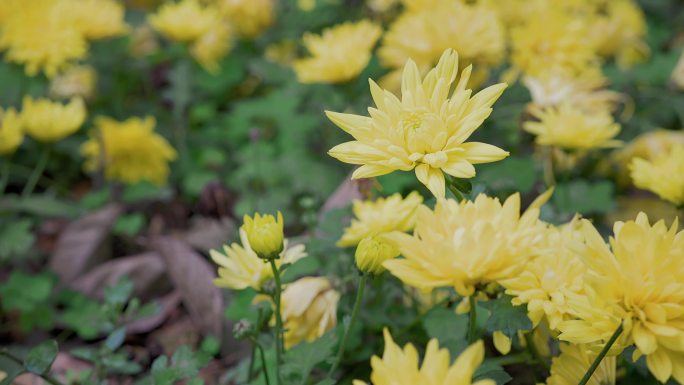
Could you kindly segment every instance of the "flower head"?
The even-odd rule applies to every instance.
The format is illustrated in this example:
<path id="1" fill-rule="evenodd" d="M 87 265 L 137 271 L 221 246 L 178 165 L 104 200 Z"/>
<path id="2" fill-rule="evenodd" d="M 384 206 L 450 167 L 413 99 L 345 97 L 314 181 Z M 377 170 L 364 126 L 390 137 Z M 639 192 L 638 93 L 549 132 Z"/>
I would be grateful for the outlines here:
<path id="1" fill-rule="evenodd" d="M 646 20 L 643 12 L 637 4 L 631 0 L 612 0 L 605 3 L 604 9 L 591 15 L 589 25 L 591 39 L 596 42 L 597 54 L 606 57 L 616 57 L 619 65 L 627 67 L 648 57 L 649 48 L 643 40 L 646 33 Z"/>
<path id="2" fill-rule="evenodd" d="M 620 125 L 615 122 L 611 114 L 606 111 L 589 112 L 568 103 L 564 103 L 557 107 L 544 108 L 544 109 L 533 107 L 531 113 L 539 121 L 529 121 L 523 124 L 524 130 L 536 135 L 536 143 L 542 145 L 551 145 L 569 149 L 585 150 L 599 148 L 620 146 L 621 142 L 613 139 L 620 132 Z"/>
<path id="3" fill-rule="evenodd" d="M 222 21 L 217 21 L 211 29 L 194 42 L 190 49 L 191 54 L 200 64 L 204 69 L 213 74 L 219 73 L 219 61 L 229 52 L 232 47 L 232 36 L 233 32 L 229 24 Z"/>
<path id="4" fill-rule="evenodd" d="M 5 155 L 13 153 L 22 143 L 24 136 L 20 115 L 15 109 L 9 108 L 3 112 L 0 108 L 0 155 Z"/>
<path id="5" fill-rule="evenodd" d="M 637 187 L 651 191 L 655 193 L 662 198 L 678 205 L 684 204 L 684 145 L 680 144 L 672 147 L 669 151 L 660 154 L 656 156 L 650 161 L 642 158 L 634 158 L 630 166 L 632 180 Z"/>
<path id="6" fill-rule="evenodd" d="M 351 225 L 345 229 L 344 234 L 336 244 L 341 247 L 355 246 L 364 238 L 394 231 L 401 231 L 403 232 L 412 230 L 415 223 L 415 213 L 417 208 L 423 201 L 422 195 L 414 191 L 410 193 L 404 200 L 398 192 L 386 198 L 379 198 L 374 201 L 368 201 L 354 200 L 353 205 L 353 211 L 356 218 L 351 220 Z"/>
<path id="7" fill-rule="evenodd" d="M 498 200 L 481 194 L 473 201 L 458 202 L 450 199 L 439 200 L 433 210 L 421 205 L 418 210 L 414 235 L 396 232 L 383 236 L 388 240 L 395 243 L 405 258 L 389 260 L 383 264 L 390 272 L 407 284 L 422 289 L 451 286 L 462 296 L 472 296 L 476 286 L 513 278 L 535 254 L 544 234 L 544 224 L 538 220 L 539 209 L 532 205 L 524 214 L 520 214 L 520 194 L 511 195 L 503 204 Z"/>
<path id="8" fill-rule="evenodd" d="M 85 105 L 82 98 L 72 98 L 68 104 L 64 105 L 58 102 L 54 102 L 48 99 L 39 99 L 35 100 L 29 96 L 24 96 L 21 117 L 26 133 L 36 140 L 43 142 L 56 142 L 76 132 L 84 122 L 86 115 Z"/>
<path id="9" fill-rule="evenodd" d="M 179 42 L 190 42 L 195 40 L 208 33 L 217 22 L 219 18 L 219 14 L 215 8 L 202 6 L 197 0 L 182 0 L 177 3 L 167 3 L 161 6 L 157 12 L 149 17 L 149 21 L 153 28 L 169 39 Z"/>
<path id="10" fill-rule="evenodd" d="M 471 97 L 472 91 L 466 87 L 471 71 L 471 66 L 463 70 L 453 93 L 449 97 L 449 91 L 458 74 L 458 56 L 454 50 L 446 50 L 434 69 L 422 80 L 416 63 L 411 60 L 407 62 L 403 72 L 401 100 L 388 91 L 384 91 L 371 80 L 371 93 L 378 108 L 369 108 L 370 117 L 326 111 L 331 121 L 353 136 L 355 140 L 340 144 L 330 150 L 329 154 L 342 162 L 363 165 L 352 174 L 354 179 L 372 177 L 387 174 L 397 170 L 407 171 L 414 170 L 418 179 L 439 199 L 445 196 L 445 173 L 458 178 L 470 178 L 476 175 L 473 164 L 493 162 L 505 158 L 509 153 L 491 145 L 466 141 L 491 113 L 493 104 L 505 89 L 505 84 L 492 85 Z"/>
<path id="11" fill-rule="evenodd" d="M 63 0 L 71 3 L 70 8 L 74 14 L 76 26 L 87 40 L 96 40 L 119 36 L 128 32 L 128 27 L 124 20 L 124 15 L 125 9 L 118 1 L 112 0 Z"/>
<path id="12" fill-rule="evenodd" d="M 50 84 L 50 94 L 55 97 L 62 98 L 69 98 L 79 96 L 88 99 L 93 96 L 96 84 L 97 73 L 93 67 L 86 65 L 76 66 L 71 67 L 57 77 L 53 78 Z"/>
<path id="13" fill-rule="evenodd" d="M 337 306 L 340 296 L 339 292 L 333 289 L 329 280 L 324 277 L 305 277 L 286 285 L 282 295 L 282 314 L 285 331 L 284 335 L 286 349 L 303 341 L 313 341 L 335 327 L 337 322 Z"/>
<path id="14" fill-rule="evenodd" d="M 563 343 L 560 346 L 561 354 L 557 357 L 553 357 L 549 377 L 546 382 L 547 385 L 574 385 L 578 384 L 596 357 L 596 353 L 589 350 L 586 346 Z M 614 385 L 616 381 L 616 356 L 606 356 L 602 361 L 592 376 L 587 383 L 589 385 Z"/>
<path id="15" fill-rule="evenodd" d="M 356 264 L 359 270 L 365 273 L 372 274 L 378 274 L 385 270 L 382 265 L 385 261 L 398 257 L 399 252 L 395 246 L 385 241 L 378 237 L 371 236 L 363 239 L 358 245 L 356 250 L 355 257 Z"/>
<path id="16" fill-rule="evenodd" d="M 312 57 L 297 60 L 292 64 L 300 83 L 338 83 L 348 81 L 355 78 L 367 65 L 370 59 L 372 50 L 382 31 L 379 26 L 367 20 L 363 20 L 356 23 L 347 22 L 324 30 L 320 36 L 308 33 L 304 35 L 303 40 L 304 44 Z"/>
<path id="17" fill-rule="evenodd" d="M 278 211 L 277 219 L 272 215 L 265 215 L 261 216 L 259 213 L 255 213 L 254 218 L 244 215 L 244 223 L 242 227 L 246 234 L 252 248 L 259 257 L 267 260 L 274 259 L 278 259 L 284 247 L 284 242 L 283 227 L 284 227 L 282 214 Z"/>
<path id="18" fill-rule="evenodd" d="M 487 379 L 472 382 L 472 378 L 475 371 L 484 359 L 484 345 L 481 340 L 469 346 L 456 359 L 452 365 L 448 349 L 440 349 L 438 341 L 434 339 L 430 340 L 427 346 L 424 358 L 420 367 L 418 352 L 412 344 L 407 344 L 403 349 L 394 342 L 388 330 L 384 328 L 385 349 L 382 357 L 372 356 L 371 361 L 372 372 L 370 379 L 372 385 L 456 385 L 494 385 L 495 381 Z M 364 385 L 362 381 L 356 380 L 353 385 Z"/>
<path id="19" fill-rule="evenodd" d="M 273 24 L 275 18 L 274 9 L 274 0 L 215 0 L 220 11 L 223 17 L 227 18 L 235 28 L 238 34 L 242 37 L 252 39 L 257 37 Z"/>
<path id="20" fill-rule="evenodd" d="M 214 279 L 214 284 L 220 287 L 224 287 L 236 290 L 240 290 L 250 287 L 256 290 L 261 290 L 264 283 L 273 277 L 273 271 L 270 265 L 265 261 L 257 256 L 251 246 L 246 233 L 244 229 L 239 229 L 241 244 L 235 243 L 223 246 L 223 253 L 215 250 L 210 250 L 210 255 L 213 261 L 219 266 L 218 271 L 218 278 Z M 285 239 L 283 249 L 279 257 L 275 262 L 278 268 L 283 264 L 291 264 L 306 256 L 305 245 L 296 245 L 289 247 L 287 238 Z"/>

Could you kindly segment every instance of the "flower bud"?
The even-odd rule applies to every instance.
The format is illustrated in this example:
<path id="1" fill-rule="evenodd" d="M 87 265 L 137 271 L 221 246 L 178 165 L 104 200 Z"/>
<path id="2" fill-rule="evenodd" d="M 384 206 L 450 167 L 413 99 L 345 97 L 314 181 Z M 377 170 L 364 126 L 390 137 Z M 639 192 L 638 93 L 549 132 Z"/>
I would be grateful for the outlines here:
<path id="1" fill-rule="evenodd" d="M 362 239 L 356 249 L 355 258 L 358 269 L 364 273 L 373 274 L 378 274 L 385 270 L 382 265 L 386 260 L 392 259 L 398 256 L 399 252 L 397 248 L 378 237 L 367 237 Z"/>
<path id="2" fill-rule="evenodd" d="M 271 215 L 266 215 L 262 216 L 257 212 L 253 219 L 245 214 L 243 228 L 247 236 L 250 245 L 253 250 L 260 258 L 269 260 L 278 258 L 284 247 L 283 219 L 282 215 L 279 211 L 276 218 Z"/>
<path id="3" fill-rule="evenodd" d="M 242 340 L 254 334 L 255 330 L 252 324 L 246 319 L 242 319 L 236 323 L 233 328 L 233 336 L 238 340 Z"/>

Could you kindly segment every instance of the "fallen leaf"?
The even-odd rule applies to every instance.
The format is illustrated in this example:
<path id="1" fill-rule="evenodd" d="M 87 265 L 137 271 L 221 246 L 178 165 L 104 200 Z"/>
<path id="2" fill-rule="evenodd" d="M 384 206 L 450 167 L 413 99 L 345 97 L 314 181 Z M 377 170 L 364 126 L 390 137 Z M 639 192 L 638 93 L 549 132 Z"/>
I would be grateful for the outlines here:
<path id="1" fill-rule="evenodd" d="M 235 223 L 232 219 L 224 217 L 219 220 L 207 217 L 197 217 L 192 220 L 189 230 L 183 235 L 183 239 L 192 246 L 197 249 L 206 252 L 212 249 L 220 248 L 227 240 L 230 234 L 235 233 Z"/>
<path id="2" fill-rule="evenodd" d="M 350 205 L 353 200 L 358 199 L 363 199 L 364 197 L 361 191 L 365 182 L 362 180 L 352 180 L 350 176 L 343 181 L 326 201 L 319 212 L 322 214 L 337 208 L 342 208 Z"/>

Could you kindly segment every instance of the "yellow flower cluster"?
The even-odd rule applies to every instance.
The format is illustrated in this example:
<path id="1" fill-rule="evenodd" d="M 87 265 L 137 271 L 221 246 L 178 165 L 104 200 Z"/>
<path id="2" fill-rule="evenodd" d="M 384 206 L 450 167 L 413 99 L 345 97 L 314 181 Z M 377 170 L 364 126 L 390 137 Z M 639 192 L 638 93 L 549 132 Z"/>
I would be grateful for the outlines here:
<path id="1" fill-rule="evenodd" d="M 79 98 L 72 98 L 68 104 L 64 105 L 58 102 L 54 102 L 48 99 L 39 99 L 35 100 L 29 96 L 25 96 L 23 100 L 21 119 L 21 123 L 26 133 L 36 140 L 42 142 L 55 142 L 73 134 L 81 127 L 84 122 L 86 115 L 85 105 L 83 99 Z"/>
<path id="2" fill-rule="evenodd" d="M 286 285 L 282 298 L 282 312 L 283 320 L 286 331 L 284 336 L 286 349 L 301 342 L 315 340 L 337 325 L 337 306 L 340 296 L 339 292 L 333 289 L 329 279 L 322 277 L 305 277 Z"/>
<path id="3" fill-rule="evenodd" d="M 272 25 L 275 19 L 275 0 L 207 0 L 214 2 L 222 14 L 234 27 L 240 36 L 251 39 L 255 38 L 262 34 L 266 29 Z"/>
<path id="4" fill-rule="evenodd" d="M 637 157 L 633 159 L 630 165 L 631 175 L 635 186 L 644 189 L 652 191 L 662 198 L 677 205 L 684 205 L 684 145 L 680 144 L 674 146 L 668 151 L 655 156 L 652 160 L 648 160 Z"/>
<path id="5" fill-rule="evenodd" d="M 0 6 L 1 21 L 0 26 L 0 51 L 5 50 L 5 60 L 24 65 L 27 74 L 33 76 L 40 72 L 51 78 L 71 63 L 85 57 L 88 50 L 88 41 L 118 36 L 127 32 L 128 28 L 123 19 L 124 10 L 120 3 L 114 0 L 33 0 L 28 2 L 21 0 L 4 0 Z"/>
<path id="6" fill-rule="evenodd" d="M 553 357 L 550 372 L 550 376 L 547 380 L 545 385 L 575 385 L 579 383 L 582 377 L 597 356 L 583 345 L 560 344 L 561 354 L 557 357 Z M 595 372 L 587 383 L 589 385 L 615 385 L 616 381 L 616 356 L 610 356 L 604 358 Z"/>
<path id="7" fill-rule="evenodd" d="M 176 152 L 167 142 L 164 138 L 154 132 L 156 122 L 153 117 L 147 117 L 143 119 L 135 117 L 120 122 L 108 117 L 96 117 L 95 122 L 95 128 L 91 133 L 90 139 L 81 146 L 81 154 L 86 157 L 84 168 L 88 171 L 102 171 L 106 179 L 128 183 L 136 183 L 144 180 L 160 185 L 165 184 L 169 173 L 169 167 L 168 163 L 176 158 Z"/>
<path id="8" fill-rule="evenodd" d="M 21 144 L 24 138 L 24 134 L 19 113 L 13 108 L 10 108 L 4 111 L 0 110 L 0 155 L 5 155 L 12 154 Z"/>

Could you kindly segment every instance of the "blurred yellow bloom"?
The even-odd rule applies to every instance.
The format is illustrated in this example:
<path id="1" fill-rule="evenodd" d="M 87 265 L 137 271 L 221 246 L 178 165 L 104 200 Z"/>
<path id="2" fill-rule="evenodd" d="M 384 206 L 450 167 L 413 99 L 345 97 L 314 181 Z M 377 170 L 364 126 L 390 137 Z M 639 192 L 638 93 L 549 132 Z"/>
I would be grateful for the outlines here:
<path id="1" fill-rule="evenodd" d="M 485 379 L 472 382 L 473 375 L 484 359 L 484 344 L 480 341 L 473 343 L 460 354 L 452 365 L 448 349 L 439 349 L 439 342 L 435 339 L 429 340 L 421 366 L 418 352 L 412 344 L 405 345 L 403 349 L 394 342 L 388 330 L 384 329 L 385 348 L 382 358 L 374 355 L 371 359 L 372 370 L 370 380 L 372 385 L 482 385 L 495 385 L 493 380 Z M 353 385 L 364 385 L 363 381 L 355 380 Z"/>
<path id="2" fill-rule="evenodd" d="M 656 156 L 651 160 L 639 158 L 634 158 L 630 166 L 631 176 L 635 186 L 655 193 L 662 198 L 678 205 L 684 204 L 684 145 L 678 145 L 672 147 L 669 151 L 660 154 Z"/>
<path id="3" fill-rule="evenodd" d="M 218 266 L 218 278 L 214 279 L 214 284 L 219 287 L 224 287 L 236 290 L 241 290 L 250 287 L 258 291 L 261 290 L 264 283 L 273 277 L 273 272 L 269 263 L 258 257 L 252 248 L 244 229 L 239 229 L 241 244 L 235 243 L 223 246 L 223 253 L 215 250 L 210 250 L 210 255 L 212 259 Z M 291 264 L 307 256 L 304 245 L 295 245 L 288 248 L 288 240 L 284 239 L 284 248 L 279 257 L 275 262 L 278 268 L 283 264 Z"/>
<path id="4" fill-rule="evenodd" d="M 282 295 L 282 315 L 285 331 L 284 336 L 286 349 L 304 341 L 313 341 L 335 327 L 337 322 L 337 306 L 340 296 L 339 292 L 333 289 L 329 280 L 324 277 L 305 277 L 286 285 Z"/>
<path id="5" fill-rule="evenodd" d="M 233 44 L 232 30 L 229 24 L 218 20 L 212 28 L 193 43 L 190 49 L 191 54 L 201 65 L 207 72 L 214 74 L 218 73 L 220 69 L 219 62 L 230 50 Z"/>
<path id="6" fill-rule="evenodd" d="M 477 87 L 488 75 L 488 69 L 499 64 L 503 58 L 505 50 L 505 44 L 503 27 L 495 13 L 488 7 L 467 4 L 457 1 L 436 0 L 424 5 L 413 4 L 408 6 L 416 9 L 405 11 L 389 28 L 378 51 L 378 55 L 383 65 L 395 70 L 381 80 L 381 85 L 392 90 L 399 89 L 402 68 L 409 59 L 414 60 L 422 76 L 433 67 L 445 50 L 452 48 L 458 53 L 460 61 L 460 70 L 472 64 L 476 68 L 468 87 Z"/>
<path id="7" fill-rule="evenodd" d="M 618 169 L 618 178 L 622 185 L 626 185 L 631 183 L 629 168 L 634 158 L 641 158 L 650 162 L 663 153 L 669 152 L 673 146 L 684 145 L 684 131 L 677 131 L 661 129 L 656 130 L 647 132 L 635 138 L 623 148 L 614 152 L 611 156 L 613 162 Z"/>
<path id="8" fill-rule="evenodd" d="M 534 107 L 529 111 L 539 121 L 529 121 L 524 123 L 523 129 L 536 136 L 535 142 L 540 145 L 546 145 L 557 146 L 568 149 L 585 150 L 597 148 L 616 147 L 621 145 L 620 141 L 613 139 L 620 132 L 620 125 L 615 122 L 611 114 L 606 111 L 599 111 L 590 113 L 568 103 L 564 103 L 557 107 L 544 108 L 544 109 Z"/>
<path id="9" fill-rule="evenodd" d="M 321 35 L 306 33 L 303 38 L 303 42 L 311 56 L 297 60 L 293 64 L 293 68 L 297 75 L 298 80 L 302 83 L 339 83 L 354 79 L 367 65 L 371 57 L 371 52 L 382 31 L 379 26 L 367 20 L 363 20 L 355 23 L 347 22 L 324 30 Z"/>
<path id="10" fill-rule="evenodd" d="M 366 3 L 369 9 L 377 13 L 381 13 L 386 12 L 392 8 L 399 3 L 399 0 L 367 0 Z"/>
<path id="11" fill-rule="evenodd" d="M 28 76 L 34 76 L 41 71 L 48 77 L 52 77 L 68 63 L 85 57 L 87 52 L 87 43 L 82 34 L 75 25 L 74 16 L 69 10 L 67 1 L 61 0 L 3 0 L 6 14 L 5 19 L 0 28 L 0 51 L 5 50 L 4 60 L 23 65 Z"/>
<path id="12" fill-rule="evenodd" d="M 206 34 L 215 26 L 219 19 L 219 14 L 215 8 L 207 6 L 203 6 L 196 0 L 182 0 L 176 3 L 168 2 L 161 6 L 156 13 L 149 16 L 148 19 L 153 28 L 169 39 L 179 42 L 190 42 L 195 40 Z"/>
<path id="13" fill-rule="evenodd" d="M 422 197 L 418 192 L 412 191 L 404 200 L 398 192 L 386 198 L 381 197 L 373 201 L 368 201 L 354 200 L 352 209 L 355 216 L 349 227 L 345 228 L 343 235 L 337 243 L 337 246 L 344 247 L 355 246 L 364 238 L 394 231 L 398 231 L 405 232 L 413 229 L 415 222 L 415 213 L 417 208 L 423 201 Z"/>
<path id="14" fill-rule="evenodd" d="M 284 248 L 284 237 L 283 230 L 284 224 L 282 214 L 278 211 L 277 218 L 270 214 L 261 215 L 257 213 L 252 217 L 245 215 L 243 218 L 244 222 L 242 228 L 246 234 L 252 248 L 259 257 L 266 260 L 274 259 L 278 259 Z"/>
<path id="15" fill-rule="evenodd" d="M 309 12 L 313 10 L 315 8 L 316 4 L 316 0 L 297 0 L 297 5 L 299 9 L 305 12 Z"/>
<path id="16" fill-rule="evenodd" d="M 370 236 L 363 239 L 361 241 L 358 245 L 355 254 L 355 261 L 358 268 L 361 272 L 371 274 L 378 274 L 384 271 L 383 263 L 398 256 L 399 252 L 395 246 L 385 241 L 379 237 Z"/>
<path id="17" fill-rule="evenodd" d="M 59 98 L 69 98 L 78 96 L 87 99 L 91 98 L 94 93 L 96 84 L 97 76 L 95 69 L 88 65 L 81 65 L 68 68 L 67 70 L 51 80 L 50 85 L 50 95 Z"/>
<path id="18" fill-rule="evenodd" d="M 124 14 L 125 10 L 122 4 L 115 0 L 64 0 L 70 3 L 70 11 L 74 14 L 76 26 L 79 29 L 86 39 L 93 40 L 103 39 L 122 35 L 128 32 L 129 29 L 124 20 Z"/>
<path id="19" fill-rule="evenodd" d="M 684 50 L 683 50 L 678 62 L 671 76 L 671 79 L 674 85 L 681 90 L 684 90 Z"/>
<path id="20" fill-rule="evenodd" d="M 255 38 L 262 34 L 265 30 L 273 24 L 275 18 L 274 11 L 274 0 L 214 0 L 218 7 L 222 15 L 230 21 L 240 36 L 251 39 Z"/>
<path id="21" fill-rule="evenodd" d="M 157 37 L 152 28 L 149 24 L 144 24 L 135 28 L 131 34 L 129 46 L 129 51 L 133 57 L 144 57 L 159 51 L 159 42 Z"/>
<path id="22" fill-rule="evenodd" d="M 136 183 L 144 180 L 160 185 L 165 184 L 169 173 L 169 162 L 176 158 L 176 152 L 163 137 L 154 132 L 156 121 L 152 116 L 144 119 L 133 117 L 121 122 L 103 116 L 95 118 L 95 129 L 91 132 L 90 139 L 82 145 L 81 152 L 86 158 L 84 168 L 89 171 L 102 170 L 106 179 L 118 181 L 125 183 Z"/>
<path id="23" fill-rule="evenodd" d="M 0 155 L 5 155 L 13 153 L 22 143 L 24 136 L 20 115 L 14 108 L 10 108 L 3 111 L 0 108 Z"/>
<path id="24" fill-rule="evenodd" d="M 606 1 L 602 12 L 597 12 L 591 19 L 589 27 L 591 39 L 596 42 L 598 54 L 605 57 L 616 57 L 622 66 L 627 67 L 646 58 L 650 51 L 643 39 L 646 34 L 646 22 L 644 14 L 637 4 L 630 0 L 613 0 Z"/>
<path id="25" fill-rule="evenodd" d="M 264 55 L 268 60 L 285 66 L 290 66 L 292 62 L 296 59 L 296 52 L 297 46 L 294 40 L 288 39 L 281 40 L 282 41 L 268 45 L 265 50 Z"/>
<path id="26" fill-rule="evenodd" d="M 356 139 L 337 145 L 328 153 L 342 162 L 363 165 L 352 174 L 353 179 L 368 178 L 390 173 L 396 170 L 409 171 L 414 170 L 418 179 L 439 199 L 445 196 L 445 173 L 458 178 L 471 178 L 475 176 L 474 164 L 493 162 L 508 157 L 508 152 L 489 144 L 466 141 L 491 113 L 493 104 L 503 92 L 507 84 L 493 85 L 471 96 L 472 90 L 465 88 L 471 72 L 471 66 L 463 70 L 453 93 L 448 95 L 458 73 L 458 56 L 454 50 L 446 50 L 437 65 L 422 80 L 416 63 L 411 60 L 407 62 L 403 72 L 401 100 L 388 91 L 383 90 L 374 82 L 370 80 L 371 92 L 377 108 L 369 108 L 370 117 L 326 111 L 328 118 L 334 123 Z"/>
<path id="27" fill-rule="evenodd" d="M 574 385 L 578 384 L 590 366 L 596 358 L 596 354 L 592 352 L 582 345 L 577 345 L 562 343 L 560 346 L 561 354 L 557 357 L 553 358 L 549 376 L 546 382 L 547 385 Z M 606 356 L 602 361 L 592 376 L 587 383 L 589 385 L 615 385 L 616 379 L 616 356 Z"/>
<path id="28" fill-rule="evenodd" d="M 623 338 L 636 345 L 636 356 L 645 355 L 648 368 L 657 379 L 664 383 L 671 377 L 681 384 L 684 380 L 684 267 L 681 262 L 684 258 L 684 231 L 677 232 L 678 224 L 676 220 L 669 229 L 660 221 L 651 225 L 646 214 L 640 213 L 634 221 L 615 223 L 609 247 L 595 228 L 588 221 L 582 226 L 588 250 L 582 257 L 588 269 L 585 279 L 601 301 L 619 310 L 607 313 L 604 317 L 584 317 L 584 313 L 595 311 L 596 307 L 578 309 L 578 320 L 562 322 L 560 339 L 576 343 L 594 343 L 597 336 L 594 332 L 600 322 L 611 322 L 614 331 L 621 320 L 624 324 Z"/>
<path id="29" fill-rule="evenodd" d="M 503 204 L 497 199 L 480 194 L 474 201 L 457 202 L 451 199 L 438 200 L 433 211 L 424 205 L 418 208 L 414 235 L 394 232 L 384 236 L 387 240 L 396 244 L 404 258 L 389 260 L 383 264 L 386 268 L 405 283 L 420 289 L 451 286 L 462 296 L 473 295 L 476 286 L 504 280 L 516 276 L 535 254 L 544 236 L 544 224 L 538 220 L 539 208 L 531 207 L 521 216 L 519 194 L 512 195 Z"/>
<path id="30" fill-rule="evenodd" d="M 54 102 L 48 99 L 39 99 L 35 100 L 29 96 L 24 96 L 21 117 L 25 132 L 34 139 L 41 142 L 56 142 L 76 132 L 84 122 L 86 115 L 86 110 L 84 102 L 82 98 L 72 98 L 68 104 L 64 105 L 58 102 Z"/>

